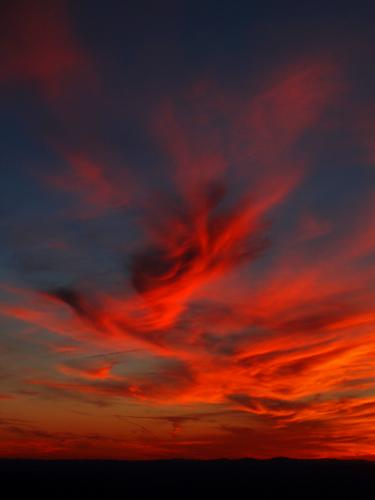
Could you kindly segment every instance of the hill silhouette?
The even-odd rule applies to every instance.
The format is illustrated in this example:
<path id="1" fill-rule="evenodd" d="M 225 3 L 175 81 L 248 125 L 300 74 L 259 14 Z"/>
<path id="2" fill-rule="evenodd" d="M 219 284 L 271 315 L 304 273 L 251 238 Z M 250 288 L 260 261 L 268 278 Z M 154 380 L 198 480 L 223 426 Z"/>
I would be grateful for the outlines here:
<path id="1" fill-rule="evenodd" d="M 289 498 L 337 498 L 348 499 L 375 498 L 375 462 L 363 460 L 295 460 L 282 457 L 268 460 L 245 459 L 233 460 L 226 459 L 212 460 L 164 460 L 142 461 L 88 460 L 33 460 L 13 459 L 0 461 L 0 473 L 2 480 L 2 489 L 23 497 L 33 496 L 37 498 L 64 499 L 78 498 L 83 499 L 98 498 L 161 499 L 209 499 L 222 498 L 235 499 L 239 498 L 258 499 Z"/>

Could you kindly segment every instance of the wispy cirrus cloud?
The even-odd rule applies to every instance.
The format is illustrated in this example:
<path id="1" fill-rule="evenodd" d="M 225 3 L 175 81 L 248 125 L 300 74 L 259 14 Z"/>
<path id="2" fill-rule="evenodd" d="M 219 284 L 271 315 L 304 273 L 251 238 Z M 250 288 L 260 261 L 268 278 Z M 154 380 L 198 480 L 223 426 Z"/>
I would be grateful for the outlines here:
<path id="1" fill-rule="evenodd" d="M 32 424 L 4 419 L 2 455 L 12 445 L 15 455 L 25 452 L 24 440 L 37 456 L 190 457 L 290 455 L 316 457 L 374 454 L 374 370 L 375 360 L 374 269 L 373 192 L 366 176 L 356 195 L 351 168 L 341 156 L 342 172 L 325 160 L 325 145 L 335 133 L 335 115 L 348 88 L 343 83 L 345 70 L 330 57 L 311 55 L 262 71 L 254 81 L 246 74 L 238 86 L 206 74 L 165 93 L 157 89 L 134 119 L 132 105 L 121 111 L 110 101 L 105 72 L 97 72 L 98 62 L 84 46 L 69 15 L 71 5 L 58 2 L 45 8 L 39 2 L 34 10 L 22 3 L 9 10 L 4 65 L 0 75 L 3 82 L 33 86 L 55 125 L 43 138 L 54 160 L 32 173 L 39 190 L 47 199 L 45 216 L 15 217 L 2 225 L 18 281 L 29 283 L 1 288 L 0 312 L 10 333 L 1 337 L 7 365 L 16 368 L 2 381 L 1 398 L 8 404 L 10 413 L 23 405 L 35 416 Z M 46 423 L 50 404 L 61 405 L 62 415 L 54 430 Z M 84 405 L 89 405 L 94 432 L 80 433 Z M 16 329 L 25 343 L 16 351 L 9 338 Z M 74 410 L 76 431 L 66 431 Z M 122 135 L 119 119 L 130 122 Z M 138 426 L 139 433 L 131 439 L 130 430 Z M 22 336 L 19 324 L 29 329 Z M 369 176 L 367 163 L 361 174 Z"/>

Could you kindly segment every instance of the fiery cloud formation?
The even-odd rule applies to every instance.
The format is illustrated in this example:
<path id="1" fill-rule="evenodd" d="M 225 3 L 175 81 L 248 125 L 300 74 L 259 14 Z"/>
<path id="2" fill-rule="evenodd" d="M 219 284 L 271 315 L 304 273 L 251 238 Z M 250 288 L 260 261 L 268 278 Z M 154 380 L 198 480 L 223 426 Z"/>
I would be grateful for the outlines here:
<path id="1" fill-rule="evenodd" d="M 31 126 L 18 129 L 20 155 L 7 151 L 8 173 L 3 196 L 0 307 L 1 319 L 0 455 L 5 456 L 135 458 L 186 457 L 371 457 L 375 457 L 375 264 L 373 139 L 365 104 L 358 97 L 362 84 L 352 77 L 354 62 L 337 52 L 306 49 L 302 56 L 272 58 L 257 71 L 249 61 L 241 76 L 224 77 L 221 63 L 207 71 L 194 64 L 184 74 L 173 50 L 164 46 L 162 35 L 153 33 L 158 60 L 174 70 L 173 78 L 154 77 L 154 89 L 144 88 L 145 75 L 154 67 L 152 52 L 144 54 L 133 31 L 124 52 L 104 29 L 98 34 L 102 49 L 94 43 L 91 32 L 97 22 L 94 7 L 92 26 L 84 22 L 88 13 L 72 4 L 54 2 L 32 6 L 22 2 L 8 8 L 1 49 L 6 61 L 0 74 L 3 94 L 39 104 L 19 103 L 19 112 Z M 113 59 L 102 55 L 106 42 L 112 47 Z M 110 11 L 110 24 L 116 32 L 115 12 Z M 34 121 L 41 123 L 37 133 L 30 134 Z M 128 12 L 138 23 L 139 12 Z M 113 82 L 125 82 L 121 91 Z"/>

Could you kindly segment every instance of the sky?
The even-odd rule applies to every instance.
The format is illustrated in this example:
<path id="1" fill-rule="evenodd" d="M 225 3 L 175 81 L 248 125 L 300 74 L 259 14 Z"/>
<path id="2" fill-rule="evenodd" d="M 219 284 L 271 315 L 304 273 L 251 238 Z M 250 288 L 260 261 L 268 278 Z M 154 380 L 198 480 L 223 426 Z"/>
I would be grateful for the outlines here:
<path id="1" fill-rule="evenodd" d="M 375 86 L 373 21 L 375 10 L 372 2 L 202 1 L 17 1 L 2 1 L 0 20 L 0 161 L 0 456 L 38 458 L 108 458 L 123 459 L 251 457 L 336 458 L 375 458 Z"/>

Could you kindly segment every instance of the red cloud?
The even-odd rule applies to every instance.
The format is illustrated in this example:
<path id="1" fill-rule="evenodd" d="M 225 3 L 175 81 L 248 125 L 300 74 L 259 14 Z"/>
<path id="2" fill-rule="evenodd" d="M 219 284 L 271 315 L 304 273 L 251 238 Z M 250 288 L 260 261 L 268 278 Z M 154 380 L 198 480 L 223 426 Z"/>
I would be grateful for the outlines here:
<path id="1" fill-rule="evenodd" d="M 12 2 L 11 6 L 2 19 L 1 53 L 3 63 L 0 72 L 0 79 L 7 80 L 29 81 L 37 84 L 44 93 L 51 97 L 57 97 L 74 76 L 87 67 L 87 59 L 74 36 L 72 23 L 68 15 L 65 1 L 42 2 L 38 0 L 34 2 L 22 1 Z"/>
<path id="2" fill-rule="evenodd" d="M 228 456 L 288 454 L 292 456 L 350 456 L 358 453 L 374 455 L 375 445 L 372 431 L 374 418 L 375 363 L 373 268 L 362 266 L 360 260 L 371 255 L 375 243 L 372 225 L 373 200 L 367 202 L 357 220 L 344 221 L 336 240 L 320 238 L 338 228 L 313 213 L 298 217 L 296 226 L 278 246 L 268 240 L 276 207 L 293 195 L 310 163 L 310 158 L 298 150 L 299 141 L 320 122 L 336 91 L 336 69 L 331 64 L 312 62 L 283 71 L 254 96 L 235 97 L 207 83 L 164 102 L 151 126 L 167 159 L 166 177 L 171 189 L 163 195 L 147 192 L 147 207 L 142 205 L 144 240 L 127 252 L 127 268 L 117 281 L 127 281 L 128 289 L 115 291 L 84 283 L 82 287 L 62 285 L 30 296 L 15 289 L 13 299 L 1 303 L 0 313 L 64 337 L 72 337 L 88 350 L 142 348 L 143 358 L 118 354 L 115 359 L 79 360 L 68 342 L 66 348 L 55 348 L 55 357 L 47 372 L 26 377 L 29 384 L 38 386 L 45 398 L 73 398 L 77 403 L 116 404 L 120 398 L 131 406 L 144 405 L 152 412 L 150 428 L 126 451 L 125 456 L 218 456 L 221 452 Z M 50 178 L 51 184 L 65 192 L 76 194 L 83 206 L 93 206 L 96 214 L 130 200 L 124 187 L 113 181 L 111 168 L 87 155 L 65 154 L 70 166 L 68 174 Z M 63 456 L 75 449 L 74 437 L 28 434 L 29 443 L 36 443 L 40 454 Z M 55 93 L 55 79 L 63 78 L 47 64 L 29 74 Z M 166 422 L 173 427 L 173 439 L 151 435 Z M 221 407 L 213 426 L 206 421 L 207 407 Z M 105 453 L 122 457 L 122 444 L 111 443 Z M 320 243 L 315 254 L 306 249 L 306 243 Z M 8 443 L 23 432 L 9 430 Z M 195 411 L 181 413 L 181 405 L 190 405 Z M 67 52 L 72 43 L 65 30 L 66 46 Z M 49 50 L 59 52 L 52 42 Z M 115 439 L 118 428 L 109 437 Z"/>
<path id="3" fill-rule="evenodd" d="M 88 156 L 82 153 L 64 153 L 64 157 L 68 168 L 57 174 L 45 176 L 44 180 L 48 186 L 74 196 L 78 203 L 74 208 L 72 215 L 78 218 L 88 218 L 98 216 L 112 209 L 121 208 L 128 205 L 131 198 L 131 194 L 135 187 L 134 181 L 124 167 L 118 172 L 96 161 L 91 160 Z"/>

